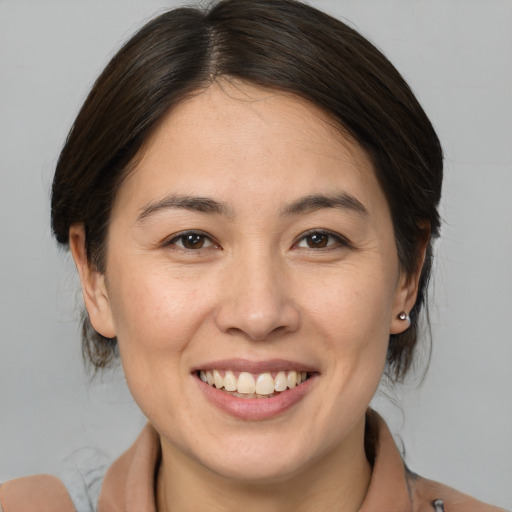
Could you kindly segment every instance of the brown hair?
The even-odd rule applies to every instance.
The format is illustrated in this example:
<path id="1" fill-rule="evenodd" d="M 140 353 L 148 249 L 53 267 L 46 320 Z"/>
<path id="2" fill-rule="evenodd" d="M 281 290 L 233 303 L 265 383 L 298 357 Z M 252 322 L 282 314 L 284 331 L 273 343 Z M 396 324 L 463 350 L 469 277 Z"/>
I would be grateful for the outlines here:
<path id="1" fill-rule="evenodd" d="M 424 303 L 432 262 L 432 239 L 438 237 L 440 224 L 437 208 L 441 191 L 443 159 L 440 143 L 430 122 L 405 81 L 384 55 L 367 40 L 347 25 L 314 8 L 294 0 L 223 0 L 206 9 L 178 8 L 162 14 L 145 25 L 117 53 L 97 80 L 78 115 L 58 161 L 52 190 L 52 228 L 58 243 L 68 245 L 70 225 L 84 224 L 88 260 L 100 271 L 104 271 L 104 253 L 111 209 L 116 194 L 134 159 L 160 119 L 174 106 L 221 76 L 293 93 L 318 106 L 361 145 L 373 160 L 376 174 L 389 203 L 400 264 L 411 275 L 418 267 L 421 242 L 429 238 L 416 304 L 410 313 L 411 327 L 403 333 L 390 336 L 388 355 L 388 374 L 396 379 L 402 378 L 410 367 L 418 335 L 418 315 Z M 85 313 L 83 325 L 83 353 L 96 368 L 105 366 L 115 358 L 116 340 L 106 338 L 95 332 Z"/>

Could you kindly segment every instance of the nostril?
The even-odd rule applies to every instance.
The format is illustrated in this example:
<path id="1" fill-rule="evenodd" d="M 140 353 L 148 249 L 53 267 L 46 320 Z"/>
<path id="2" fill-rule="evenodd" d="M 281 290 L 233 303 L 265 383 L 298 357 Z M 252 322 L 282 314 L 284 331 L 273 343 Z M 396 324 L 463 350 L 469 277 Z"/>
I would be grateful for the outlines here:
<path id="1" fill-rule="evenodd" d="M 215 320 L 220 331 L 237 336 L 241 336 L 253 341 L 262 341 L 276 338 L 297 330 L 300 324 L 300 316 L 298 311 L 290 304 L 276 303 L 271 301 L 267 304 L 262 305 L 246 304 L 241 300 L 240 302 L 233 302 L 229 304 L 224 304 L 217 310 Z"/>
<path id="2" fill-rule="evenodd" d="M 287 326 L 281 325 L 282 326 L 275 327 L 271 329 L 259 329 L 254 327 L 246 326 L 245 328 L 233 327 L 228 329 L 226 333 L 231 335 L 236 336 L 247 338 L 252 341 L 271 341 L 271 340 L 285 335 L 291 331 Z"/>

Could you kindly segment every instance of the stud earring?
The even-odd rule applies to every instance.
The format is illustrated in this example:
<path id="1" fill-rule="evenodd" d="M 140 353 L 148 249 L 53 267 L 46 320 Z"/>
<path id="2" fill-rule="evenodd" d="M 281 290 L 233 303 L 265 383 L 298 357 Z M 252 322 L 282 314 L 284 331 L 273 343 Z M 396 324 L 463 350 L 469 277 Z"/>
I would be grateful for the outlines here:
<path id="1" fill-rule="evenodd" d="M 410 322 L 410 318 L 408 314 L 404 311 L 401 311 L 397 316 L 398 319 L 402 321 L 405 321 Z"/>

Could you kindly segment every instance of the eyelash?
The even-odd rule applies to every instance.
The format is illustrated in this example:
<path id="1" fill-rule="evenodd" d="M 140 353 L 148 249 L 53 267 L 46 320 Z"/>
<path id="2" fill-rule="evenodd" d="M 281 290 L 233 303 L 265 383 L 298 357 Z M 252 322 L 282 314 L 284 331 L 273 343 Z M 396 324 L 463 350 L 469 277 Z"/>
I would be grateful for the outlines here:
<path id="1" fill-rule="evenodd" d="M 305 249 L 314 251 L 321 250 L 329 250 L 341 247 L 352 247 L 349 241 L 339 234 L 326 230 L 320 230 L 311 230 L 301 235 L 293 245 L 293 248 Z M 165 246 L 173 245 L 182 250 L 189 251 L 195 251 L 203 249 L 218 248 L 219 246 L 212 237 L 207 234 L 200 231 L 188 231 L 177 234 L 169 240 L 165 242 Z M 327 242 L 325 246 L 311 247 L 301 247 L 300 243 L 314 236 L 325 237 L 320 240 L 320 244 L 327 236 Z M 189 237 L 195 237 L 201 245 L 198 247 L 185 247 L 187 243 L 194 242 L 194 239 Z M 329 243 L 329 239 L 333 240 L 333 243 Z M 206 248 L 204 245 L 205 241 L 207 244 Z"/>
<path id="2" fill-rule="evenodd" d="M 343 247 L 352 247 L 351 243 L 344 237 L 337 233 L 332 232 L 327 230 L 311 230 L 301 235 L 293 245 L 294 248 L 301 248 L 314 251 L 323 250 L 329 250 L 338 248 Z M 334 242 L 321 247 L 300 247 L 300 243 L 304 241 L 309 237 L 317 236 L 318 234 L 322 237 L 326 237 L 332 239 Z"/>
<path id="3" fill-rule="evenodd" d="M 167 246 L 173 245 L 184 251 L 195 251 L 203 249 L 208 249 L 218 247 L 218 244 L 207 234 L 200 231 L 185 231 L 187 232 L 182 232 L 174 236 L 163 244 Z M 195 248 L 185 247 L 185 241 L 187 237 L 195 237 L 200 238 L 203 243 L 205 242 L 209 244 L 205 248 L 202 244 L 200 247 Z M 181 244 L 177 243 L 181 241 Z"/>

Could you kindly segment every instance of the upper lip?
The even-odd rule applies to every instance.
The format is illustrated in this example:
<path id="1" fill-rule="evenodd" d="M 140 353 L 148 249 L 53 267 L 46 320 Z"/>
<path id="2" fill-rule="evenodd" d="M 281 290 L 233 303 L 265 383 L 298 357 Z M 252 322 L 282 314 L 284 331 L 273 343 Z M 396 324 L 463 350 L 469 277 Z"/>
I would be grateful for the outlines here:
<path id="1" fill-rule="evenodd" d="M 232 358 L 205 362 L 191 369 L 192 373 L 202 370 L 234 370 L 256 374 L 268 372 L 288 371 L 315 372 L 319 371 L 310 365 L 295 361 L 284 359 L 270 359 L 257 361 L 241 358 Z"/>

